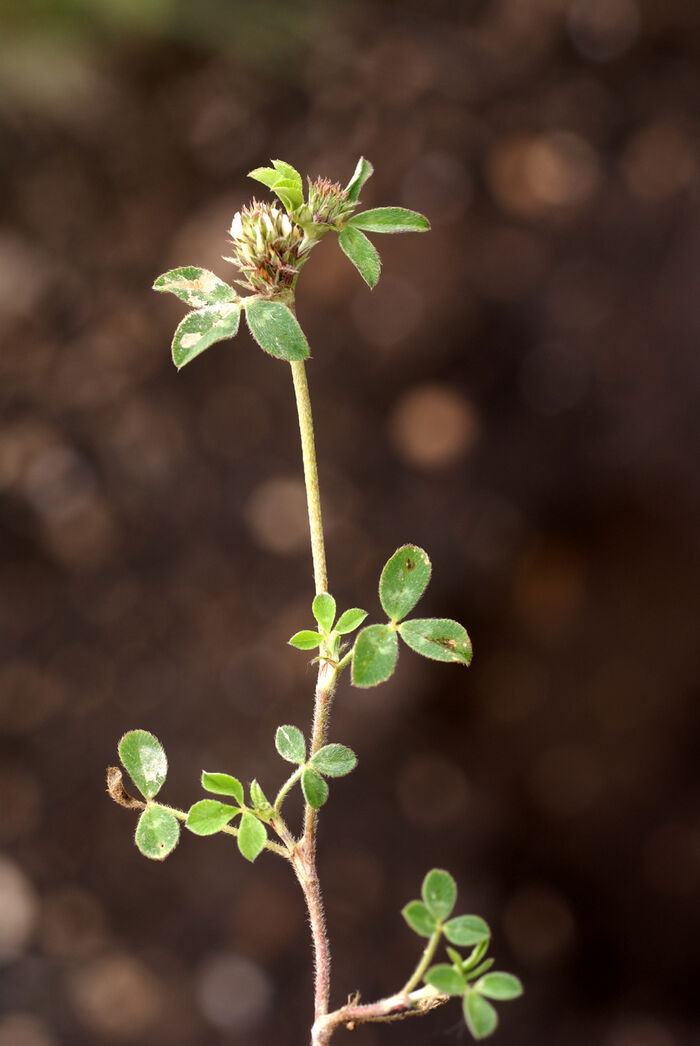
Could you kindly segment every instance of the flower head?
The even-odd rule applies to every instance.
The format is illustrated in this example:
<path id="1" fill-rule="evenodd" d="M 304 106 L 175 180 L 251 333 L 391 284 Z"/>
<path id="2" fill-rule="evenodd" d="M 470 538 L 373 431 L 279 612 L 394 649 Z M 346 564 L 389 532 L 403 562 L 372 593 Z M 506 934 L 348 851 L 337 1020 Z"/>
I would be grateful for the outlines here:
<path id="1" fill-rule="evenodd" d="M 230 230 L 235 256 L 227 259 L 237 265 L 245 280 L 237 282 L 259 294 L 270 296 L 281 290 L 291 287 L 304 261 L 304 239 L 303 230 L 291 220 L 282 208 L 255 200 L 234 215 Z"/>

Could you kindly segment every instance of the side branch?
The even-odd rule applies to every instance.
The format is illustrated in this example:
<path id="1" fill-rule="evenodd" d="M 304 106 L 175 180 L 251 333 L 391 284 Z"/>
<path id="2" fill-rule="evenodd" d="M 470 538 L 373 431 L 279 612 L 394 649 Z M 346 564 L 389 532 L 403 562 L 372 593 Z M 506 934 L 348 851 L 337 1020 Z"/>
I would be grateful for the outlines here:
<path id="1" fill-rule="evenodd" d="M 438 992 L 427 985 L 425 988 L 409 993 L 403 990 L 393 995 L 370 1004 L 360 1004 L 352 1001 L 335 1011 L 316 1020 L 312 1030 L 311 1046 L 327 1046 L 335 1030 L 343 1024 L 350 1031 L 360 1024 L 393 1021 L 425 1014 L 449 1001 L 449 996 Z"/>

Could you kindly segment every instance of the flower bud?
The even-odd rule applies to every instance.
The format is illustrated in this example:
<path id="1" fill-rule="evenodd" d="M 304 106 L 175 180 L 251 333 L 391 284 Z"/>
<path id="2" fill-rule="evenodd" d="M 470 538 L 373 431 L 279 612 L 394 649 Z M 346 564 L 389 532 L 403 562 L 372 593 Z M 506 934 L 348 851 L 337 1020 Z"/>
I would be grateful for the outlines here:
<path id="1" fill-rule="evenodd" d="M 324 178 L 318 178 L 313 182 L 309 179 L 308 205 L 314 223 L 334 225 L 346 221 L 350 216 L 358 203 L 349 200 L 347 193 L 339 184 Z"/>

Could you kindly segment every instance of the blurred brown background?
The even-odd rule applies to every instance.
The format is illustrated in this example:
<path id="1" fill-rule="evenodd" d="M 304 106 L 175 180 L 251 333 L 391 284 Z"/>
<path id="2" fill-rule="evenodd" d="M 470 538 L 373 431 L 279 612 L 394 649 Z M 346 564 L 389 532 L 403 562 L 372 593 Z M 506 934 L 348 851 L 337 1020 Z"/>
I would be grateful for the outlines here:
<path id="1" fill-rule="evenodd" d="M 404 649 L 392 683 L 366 692 L 341 687 L 332 735 L 359 751 L 359 770 L 333 786 L 320 833 L 320 865 L 335 956 L 334 1003 L 359 988 L 367 1001 L 400 986 L 418 949 L 398 913 L 431 865 L 448 866 L 460 880 L 460 906 L 491 921 L 497 962 L 526 981 L 526 998 L 502 1008 L 501 1045 L 690 1046 L 699 1042 L 696 976 L 700 879 L 695 670 L 698 381 L 700 10 L 695 0 L 540 0 L 238 3 L 221 0 L 3 0 L 0 46 L 0 474 L 1 990 L 0 1046 L 303 1044 L 310 1017 L 310 957 L 301 898 L 285 866 L 264 854 L 252 870 L 225 839 L 185 837 L 163 866 L 143 860 L 132 844 L 133 816 L 107 800 L 102 780 L 122 731 L 143 726 L 163 739 L 172 767 L 162 798 L 182 807 L 200 797 L 200 769 L 227 770 L 274 791 L 285 771 L 271 744 L 278 723 L 308 724 L 313 669 L 285 640 L 310 622 L 311 577 L 292 392 L 287 367 L 262 355 L 243 332 L 176 375 L 168 343 L 183 306 L 150 293 L 152 278 L 176 264 L 204 264 L 229 279 L 225 235 L 233 213 L 258 190 L 244 173 L 278 155 L 304 171 L 347 181 L 361 152 L 377 167 L 363 195 L 364 206 L 398 204 L 426 212 L 434 224 L 430 235 L 377 238 L 385 275 L 371 294 L 333 242 L 319 246 L 300 281 L 298 311 L 309 340 L 332 590 L 342 607 L 360 604 L 378 616 L 377 579 L 384 560 L 405 540 L 428 548 L 435 572 L 421 611 L 463 620 L 475 641 L 470 671 L 425 662 Z M 424 1020 L 354 1032 L 358 1046 L 467 1041 L 456 1004 Z"/>

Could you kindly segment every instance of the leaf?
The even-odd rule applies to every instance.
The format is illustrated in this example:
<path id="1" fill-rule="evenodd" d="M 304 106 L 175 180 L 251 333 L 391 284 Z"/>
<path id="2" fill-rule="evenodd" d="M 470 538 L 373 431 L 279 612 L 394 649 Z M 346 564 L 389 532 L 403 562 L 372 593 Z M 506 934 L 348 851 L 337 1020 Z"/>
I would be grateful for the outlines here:
<path id="1" fill-rule="evenodd" d="M 367 612 L 359 608 L 352 608 L 345 611 L 340 617 L 335 625 L 335 631 L 342 635 L 348 634 L 355 630 L 367 618 Z"/>
<path id="2" fill-rule="evenodd" d="M 237 302 L 239 297 L 235 290 L 210 271 L 199 267 L 187 266 L 174 269 L 158 277 L 153 284 L 153 289 L 159 292 L 168 292 L 174 294 L 193 308 L 199 308 L 224 303 Z"/>
<path id="3" fill-rule="evenodd" d="M 490 938 L 490 930 L 486 922 L 478 916 L 466 915 L 450 919 L 443 927 L 446 938 L 452 943 L 458 946 L 471 946 L 480 944 Z"/>
<path id="4" fill-rule="evenodd" d="M 476 992 L 471 990 L 464 996 L 464 1013 L 467 1025 L 473 1037 L 478 1040 L 485 1038 L 494 1032 L 498 1023 L 498 1017 L 494 1007 Z"/>
<path id="5" fill-rule="evenodd" d="M 276 169 L 267 167 L 260 167 L 249 172 L 248 177 L 258 181 L 270 188 L 283 179 L 283 175 Z"/>
<path id="6" fill-rule="evenodd" d="M 154 860 L 163 860 L 174 849 L 178 842 L 180 831 L 178 822 L 174 815 L 164 808 L 153 805 L 142 813 L 138 822 L 135 835 L 135 841 L 138 848 L 143 855 Z"/>
<path id="7" fill-rule="evenodd" d="M 273 185 L 272 190 L 282 201 L 289 212 L 297 210 L 304 203 L 304 198 L 301 183 L 298 185 L 290 180 L 286 179 L 282 179 Z"/>
<path id="8" fill-rule="evenodd" d="M 290 361 L 307 359 L 309 355 L 309 346 L 301 328 L 289 308 L 278 302 L 255 298 L 246 303 L 246 318 L 251 334 L 260 347 L 274 357 Z"/>
<path id="9" fill-rule="evenodd" d="M 355 686 L 366 688 L 377 685 L 387 680 L 393 673 L 398 655 L 398 643 L 395 630 L 387 625 L 370 625 L 358 635 L 353 651 L 352 664 L 352 681 Z"/>
<path id="10" fill-rule="evenodd" d="M 475 969 L 473 969 L 465 974 L 467 980 L 474 980 L 478 978 L 492 967 L 495 961 L 492 957 L 479 964 Z"/>
<path id="11" fill-rule="evenodd" d="M 302 178 L 299 172 L 293 166 L 286 162 L 281 160 L 273 160 L 272 163 L 276 171 L 286 180 L 296 185 L 301 189 L 302 187 Z"/>
<path id="12" fill-rule="evenodd" d="M 382 607 L 393 622 L 399 621 L 411 611 L 424 593 L 431 576 L 431 563 L 425 551 L 415 545 L 407 544 L 398 549 L 385 565 L 381 575 L 379 590 Z"/>
<path id="13" fill-rule="evenodd" d="M 315 596 L 312 606 L 313 615 L 321 629 L 326 633 L 330 632 L 335 618 L 336 608 L 336 602 L 334 598 L 326 592 L 322 592 Z"/>
<path id="14" fill-rule="evenodd" d="M 402 915 L 409 926 L 414 932 L 423 937 L 431 937 L 437 928 L 436 922 L 424 903 L 422 901 L 414 900 L 406 905 L 402 910 Z"/>
<path id="15" fill-rule="evenodd" d="M 426 973 L 424 979 L 426 983 L 432 986 L 442 993 L 449 995 L 463 995 L 466 989 L 466 983 L 463 977 L 451 966 L 447 964 L 437 964 L 429 969 Z"/>
<path id="16" fill-rule="evenodd" d="M 215 794 L 230 796 L 234 797 L 241 806 L 244 804 L 244 791 L 243 786 L 239 780 L 227 774 L 203 772 L 201 779 L 202 787 L 206 790 Z"/>
<path id="17" fill-rule="evenodd" d="M 153 799 L 164 783 L 168 768 L 167 759 L 163 747 L 154 735 L 144 730 L 135 730 L 125 734 L 119 742 L 118 750 L 121 761 L 137 788 L 146 799 Z"/>
<path id="18" fill-rule="evenodd" d="M 371 163 L 361 156 L 351 179 L 345 188 L 349 201 L 356 202 L 359 198 L 362 188 L 367 180 L 372 176 L 374 169 Z"/>
<path id="19" fill-rule="evenodd" d="M 265 795 L 256 778 L 250 782 L 250 790 L 251 802 L 256 815 L 264 820 L 269 820 L 269 816 L 272 812 L 272 806 Z"/>
<path id="20" fill-rule="evenodd" d="M 462 969 L 462 958 L 460 954 L 455 950 L 446 945 L 446 950 L 448 955 L 458 970 L 461 971 Z"/>
<path id="21" fill-rule="evenodd" d="M 179 370 L 215 342 L 235 337 L 239 329 L 241 305 L 236 303 L 224 304 L 199 309 L 188 314 L 177 327 L 172 342 L 172 359 Z"/>
<path id="22" fill-rule="evenodd" d="M 439 661 L 457 663 L 468 666 L 472 658 L 472 646 L 467 632 L 458 622 L 448 619 L 433 618 L 435 619 L 415 619 L 402 622 L 398 627 L 401 637 L 411 649 L 424 656 Z"/>
<path id="23" fill-rule="evenodd" d="M 195 834 L 201 836 L 206 836 L 214 834 L 220 831 L 236 816 L 242 811 L 238 808 L 215 800 L 205 799 L 193 804 L 189 811 L 186 822 L 186 827 Z"/>
<path id="24" fill-rule="evenodd" d="M 241 819 L 237 840 L 239 850 L 246 859 L 253 862 L 265 846 L 267 839 L 267 832 L 265 826 L 251 812 L 244 812 Z"/>
<path id="25" fill-rule="evenodd" d="M 357 757 L 351 749 L 341 744 L 331 743 L 320 749 L 312 758 L 309 765 L 322 774 L 333 777 L 341 777 L 351 772 L 357 764 Z"/>
<path id="26" fill-rule="evenodd" d="M 307 768 L 302 775 L 301 781 L 303 793 L 308 804 L 314 809 L 318 809 L 326 802 L 329 792 L 328 786 L 321 776 L 313 768 Z"/>
<path id="27" fill-rule="evenodd" d="M 323 640 L 323 636 L 320 633 L 309 630 L 302 630 L 291 637 L 288 643 L 300 650 L 309 650 L 317 648 Z"/>
<path id="28" fill-rule="evenodd" d="M 363 233 L 347 224 L 339 234 L 338 241 L 342 250 L 355 266 L 370 288 L 374 288 L 379 280 L 381 264 L 378 253 L 372 243 Z"/>
<path id="29" fill-rule="evenodd" d="M 457 887 L 454 878 L 446 871 L 439 869 L 433 869 L 425 877 L 422 887 L 422 897 L 428 909 L 437 921 L 442 921 L 449 916 L 453 909 L 457 895 Z"/>
<path id="30" fill-rule="evenodd" d="M 488 949 L 490 941 L 490 932 L 489 936 L 482 939 L 473 949 L 468 957 L 462 961 L 462 970 L 466 972 L 474 969 L 483 957 Z M 460 919 L 467 918 L 478 919 L 478 917 L 459 917 Z M 455 922 L 459 920 L 452 920 L 449 922 Z M 483 922 L 480 918 L 478 921 Z M 443 926 L 443 931 L 446 929 Z"/>
<path id="31" fill-rule="evenodd" d="M 421 214 L 404 208 L 394 207 L 382 207 L 355 214 L 349 220 L 348 225 L 365 231 L 381 233 L 394 233 L 426 231 L 430 229 L 430 222 Z"/>
<path id="32" fill-rule="evenodd" d="M 304 762 L 306 758 L 306 746 L 303 733 L 296 726 L 285 725 L 277 728 L 275 739 L 275 744 L 277 751 L 282 758 L 292 763 L 300 764 Z"/>
<path id="33" fill-rule="evenodd" d="M 487 974 L 474 984 L 474 991 L 489 998 L 497 1000 L 509 1000 L 517 998 L 523 994 L 522 984 L 518 978 L 511 974 L 502 972 L 495 972 Z"/>

